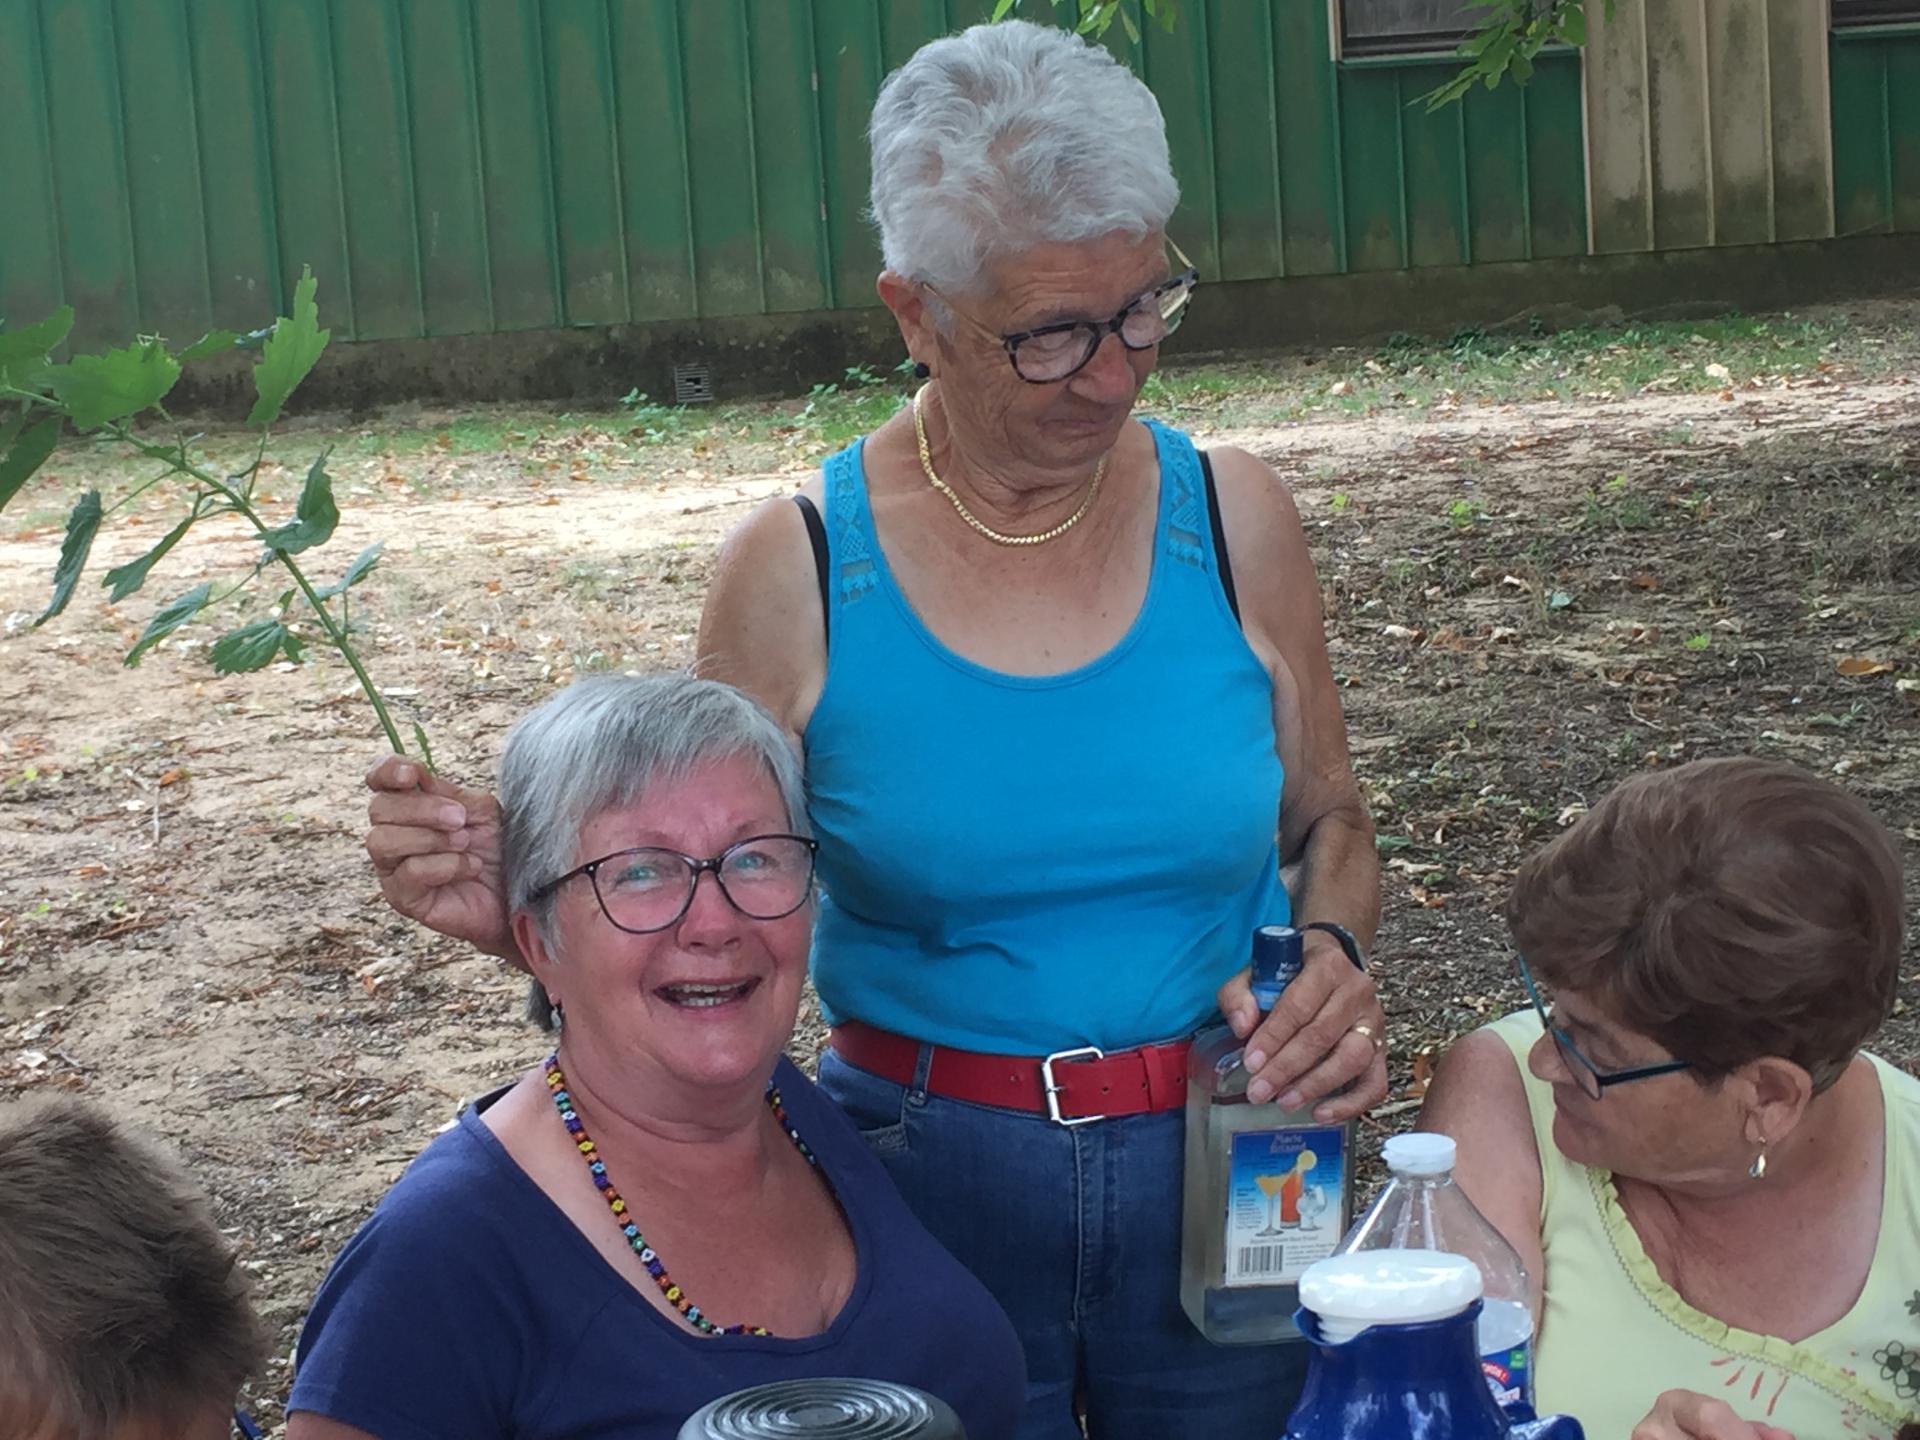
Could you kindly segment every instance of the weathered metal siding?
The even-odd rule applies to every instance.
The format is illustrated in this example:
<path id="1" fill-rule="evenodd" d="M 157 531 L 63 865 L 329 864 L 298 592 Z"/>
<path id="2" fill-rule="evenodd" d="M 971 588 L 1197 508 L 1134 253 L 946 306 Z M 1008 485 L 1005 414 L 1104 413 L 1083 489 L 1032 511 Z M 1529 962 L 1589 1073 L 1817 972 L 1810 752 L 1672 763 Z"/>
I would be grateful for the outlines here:
<path id="1" fill-rule="evenodd" d="M 1843 235 L 1920 231 L 1920 26 L 1835 32 L 1832 42 L 1836 230 Z"/>
<path id="2" fill-rule="evenodd" d="M 1595 253 L 1605 253 L 1810 239 L 1833 235 L 1833 164 L 1827 53 L 1828 0 L 1619 0 L 1614 20 L 1597 23 L 1587 53 L 1585 83 Z"/>
<path id="3" fill-rule="evenodd" d="M 929 38 L 987 17 L 993 0 L 0 0 L 0 134 L 9 137 L 0 204 L 0 316 L 26 318 L 72 302 L 83 346 L 155 331 L 184 341 L 215 325 L 249 328 L 277 311 L 304 264 L 320 277 L 323 313 L 339 338 L 396 338 L 844 308 L 872 304 L 878 248 L 866 220 L 866 116 L 882 78 Z M 1171 35 L 1145 24 L 1138 44 L 1114 26 L 1107 41 L 1160 95 L 1185 198 L 1173 234 L 1210 276 L 1256 279 L 1583 254 L 1587 235 L 1578 59 L 1551 56 L 1526 91 L 1506 86 L 1430 116 L 1411 101 L 1452 73 L 1446 62 L 1336 63 L 1325 0 L 1194 0 Z"/>

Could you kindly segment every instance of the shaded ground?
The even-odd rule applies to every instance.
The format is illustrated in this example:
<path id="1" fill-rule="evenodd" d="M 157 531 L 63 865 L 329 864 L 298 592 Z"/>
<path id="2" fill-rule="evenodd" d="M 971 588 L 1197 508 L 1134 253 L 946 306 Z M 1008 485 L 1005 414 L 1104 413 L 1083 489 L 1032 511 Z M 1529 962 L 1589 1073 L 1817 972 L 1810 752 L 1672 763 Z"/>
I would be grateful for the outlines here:
<path id="1" fill-rule="evenodd" d="M 1728 332 L 1598 336 L 1586 348 L 1458 336 L 1453 344 L 1189 370 L 1155 383 L 1149 408 L 1270 459 L 1294 485 L 1313 543 L 1357 761 L 1380 822 L 1388 904 L 1378 963 L 1393 1033 L 1394 1094 L 1364 1126 L 1370 1142 L 1412 1120 L 1426 1051 L 1514 1003 L 1496 905 L 1518 861 L 1614 783 L 1644 767 L 1720 752 L 1774 754 L 1842 777 L 1912 842 L 1920 831 L 1920 303 Z M 385 912 L 359 849 L 365 767 L 380 751 L 367 710 L 337 664 L 219 678 L 204 654 L 224 625 L 184 628 L 128 674 L 119 661 L 160 599 L 243 571 L 255 548 L 238 530 L 196 530 L 147 592 L 113 608 L 90 577 L 66 615 L 36 633 L 65 508 L 83 484 L 124 485 L 138 473 L 77 445 L 6 512 L 0 581 L 0 1101 L 63 1087 L 109 1100 L 176 1143 L 211 1187 L 285 1343 L 261 1407 L 276 1416 L 295 1326 L 326 1261 L 411 1156 L 470 1098 L 538 1058 L 512 975 Z M 353 611 L 371 666 L 405 716 L 427 726 L 443 768 L 473 782 L 488 776 L 506 723 L 555 684 L 586 669 L 684 664 L 717 539 L 752 501 L 798 487 L 818 455 L 898 402 L 878 381 L 792 405 L 696 415 L 650 407 L 602 415 L 479 411 L 314 418 L 275 440 L 268 488 L 290 505 L 311 455 L 331 442 L 345 520 L 318 570 L 331 577 L 365 543 L 385 538 L 388 554 Z M 172 520 L 155 491 L 104 532 L 93 572 L 134 557 Z M 1900 1010 L 1878 1048 L 1911 1069 L 1920 1059 L 1913 952 Z"/>

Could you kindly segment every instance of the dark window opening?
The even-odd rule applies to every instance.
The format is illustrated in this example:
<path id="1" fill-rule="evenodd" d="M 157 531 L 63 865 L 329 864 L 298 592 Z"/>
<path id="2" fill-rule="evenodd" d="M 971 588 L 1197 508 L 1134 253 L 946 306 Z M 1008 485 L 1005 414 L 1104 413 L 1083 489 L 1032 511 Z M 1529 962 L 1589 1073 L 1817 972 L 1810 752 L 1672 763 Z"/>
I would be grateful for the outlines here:
<path id="1" fill-rule="evenodd" d="M 1425 53 L 1449 53 L 1483 26 L 1492 13 L 1459 0 L 1341 0 L 1342 53 L 1344 57 Z"/>
<path id="2" fill-rule="evenodd" d="M 1835 28 L 1920 21 L 1920 0 L 1832 0 L 1832 23 Z"/>

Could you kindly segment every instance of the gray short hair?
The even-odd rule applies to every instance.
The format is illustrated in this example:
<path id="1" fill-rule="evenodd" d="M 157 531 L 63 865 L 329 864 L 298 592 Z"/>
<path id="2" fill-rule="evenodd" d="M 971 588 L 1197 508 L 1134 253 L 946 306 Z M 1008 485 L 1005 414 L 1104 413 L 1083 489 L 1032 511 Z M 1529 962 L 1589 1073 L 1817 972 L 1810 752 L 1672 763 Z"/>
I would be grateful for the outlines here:
<path id="1" fill-rule="evenodd" d="M 1159 104 L 1145 84 L 1104 50 L 1051 25 L 1007 21 L 980 25 L 924 45 L 883 83 L 871 117 L 871 214 L 879 229 L 885 265 L 902 276 L 963 293 L 975 289 L 990 261 L 1041 244 L 1089 240 L 1117 231 L 1141 237 L 1164 228 L 1179 199 Z"/>
<path id="2" fill-rule="evenodd" d="M 581 830 L 595 814 L 636 803 L 653 784 L 678 780 L 703 763 L 743 755 L 762 765 L 779 790 L 793 834 L 809 834 L 800 761 L 784 730 L 761 706 L 732 686 L 683 674 L 659 674 L 641 677 L 601 675 L 574 682 L 521 719 L 510 731 L 500 764 L 499 797 L 503 813 L 502 860 L 508 910 L 531 912 L 544 940 L 552 945 L 552 894 L 535 901 L 533 892 L 573 868 Z"/>
<path id="3" fill-rule="evenodd" d="M 231 1406 L 241 1385 L 265 1360 L 268 1341 L 252 1307 L 246 1277 L 196 1185 L 172 1157 L 92 1104 L 67 1098 L 10 1113 L 0 1128 L 0 1436 L 50 1432 L 77 1437 L 101 1437 L 141 1422 L 173 1432 L 215 1405 Z"/>

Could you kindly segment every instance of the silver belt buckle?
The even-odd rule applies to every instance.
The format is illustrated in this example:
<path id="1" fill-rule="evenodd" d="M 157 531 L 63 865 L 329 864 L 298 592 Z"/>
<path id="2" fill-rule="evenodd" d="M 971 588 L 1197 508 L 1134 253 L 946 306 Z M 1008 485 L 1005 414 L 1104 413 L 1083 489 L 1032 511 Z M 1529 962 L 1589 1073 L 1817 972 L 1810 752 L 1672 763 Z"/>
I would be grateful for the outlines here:
<path id="1" fill-rule="evenodd" d="M 1052 1122 L 1067 1129 L 1107 1118 L 1104 1114 L 1068 1118 L 1062 1115 L 1058 1097 L 1064 1087 L 1055 1081 L 1053 1067 L 1056 1062 L 1106 1058 L 1104 1052 L 1098 1047 L 1090 1045 L 1051 1053 L 1042 1060 L 1040 1066 L 1048 1117 Z"/>

